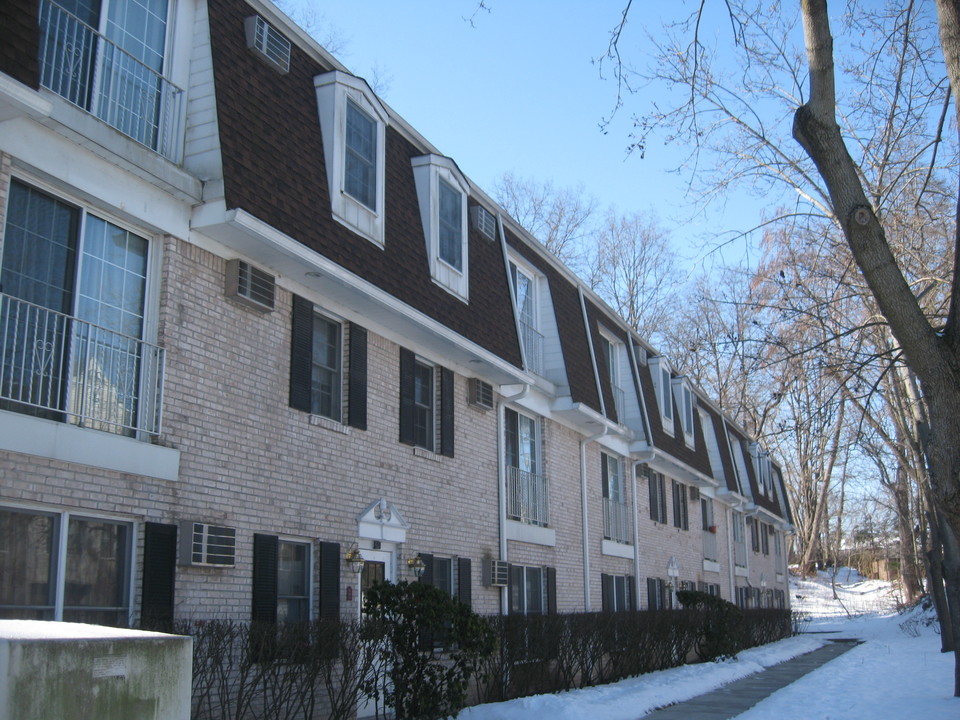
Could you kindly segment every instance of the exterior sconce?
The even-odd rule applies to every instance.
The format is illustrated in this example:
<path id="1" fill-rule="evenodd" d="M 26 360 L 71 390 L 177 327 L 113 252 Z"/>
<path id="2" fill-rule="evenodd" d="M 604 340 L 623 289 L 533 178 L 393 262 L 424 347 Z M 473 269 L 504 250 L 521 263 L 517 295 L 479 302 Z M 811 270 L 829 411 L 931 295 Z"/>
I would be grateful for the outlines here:
<path id="1" fill-rule="evenodd" d="M 362 571 L 364 564 L 364 560 L 359 550 L 356 546 L 352 546 L 345 554 L 345 561 L 353 572 L 358 574 Z"/>
<path id="2" fill-rule="evenodd" d="M 425 563 L 419 555 L 416 555 L 407 559 L 408 568 L 412 571 L 416 578 L 421 578 L 426 568 Z"/>

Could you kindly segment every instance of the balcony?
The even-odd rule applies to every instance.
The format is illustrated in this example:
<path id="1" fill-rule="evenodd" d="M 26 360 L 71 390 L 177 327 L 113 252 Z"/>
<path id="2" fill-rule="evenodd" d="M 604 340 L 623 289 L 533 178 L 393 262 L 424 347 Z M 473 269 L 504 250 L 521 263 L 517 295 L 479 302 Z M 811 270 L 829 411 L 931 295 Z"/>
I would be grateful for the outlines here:
<path id="1" fill-rule="evenodd" d="M 533 326 L 521 320 L 519 323 L 521 338 L 527 369 L 539 375 L 543 375 L 543 335 L 536 330 Z"/>
<path id="2" fill-rule="evenodd" d="M 509 519 L 525 523 L 544 527 L 548 526 L 549 509 L 548 505 L 547 480 L 545 475 L 525 471 L 515 467 L 507 467 L 507 515 Z"/>
<path id="3" fill-rule="evenodd" d="M 40 81 L 43 86 L 105 122 L 122 133 L 175 163 L 180 163 L 182 150 L 181 125 L 183 92 L 156 71 L 55 3 L 45 0 L 40 5 L 40 44 L 39 51 Z"/>
<path id="4" fill-rule="evenodd" d="M 164 357 L 163 349 L 140 340 L 0 293 L 0 408 L 121 435 L 160 434 Z"/>
<path id="5" fill-rule="evenodd" d="M 620 424 L 624 424 L 624 419 L 626 399 L 625 391 L 617 385 L 611 385 L 611 390 L 614 400 L 617 419 Z"/>
<path id="6" fill-rule="evenodd" d="M 714 527 L 714 531 L 706 530 L 703 531 L 703 556 L 704 560 L 718 562 L 718 546 L 715 526 L 711 526 Z"/>
<path id="7" fill-rule="evenodd" d="M 623 544 L 632 544 L 632 531 L 630 506 L 625 503 L 609 498 L 603 498 L 604 538 Z"/>

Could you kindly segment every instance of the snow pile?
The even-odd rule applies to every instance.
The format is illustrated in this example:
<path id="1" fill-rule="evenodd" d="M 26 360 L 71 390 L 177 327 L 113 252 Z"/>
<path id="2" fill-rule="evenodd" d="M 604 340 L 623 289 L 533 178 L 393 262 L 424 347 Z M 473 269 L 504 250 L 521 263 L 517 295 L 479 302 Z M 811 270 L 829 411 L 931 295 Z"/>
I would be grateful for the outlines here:
<path id="1" fill-rule="evenodd" d="M 694 665 L 658 672 L 600 687 L 552 695 L 543 695 L 468 708 L 458 716 L 464 720 L 532 720 L 548 717 L 552 720 L 635 720 L 662 706 L 686 700 L 825 644 L 831 638 L 858 638 L 864 643 L 767 698 L 742 715 L 737 720 L 867 720 L 913 718 L 928 720 L 956 720 L 960 715 L 960 699 L 953 697 L 953 655 L 940 653 L 940 640 L 930 612 L 916 609 L 902 615 L 895 613 L 896 596 L 888 583 L 864 579 L 854 572 L 841 569 L 837 577 L 837 601 L 833 597 L 829 573 L 805 580 L 791 578 L 791 598 L 795 607 L 801 594 L 802 611 L 810 615 L 805 634 L 741 653 L 735 660 Z M 867 608 L 883 608 L 873 613 Z"/>

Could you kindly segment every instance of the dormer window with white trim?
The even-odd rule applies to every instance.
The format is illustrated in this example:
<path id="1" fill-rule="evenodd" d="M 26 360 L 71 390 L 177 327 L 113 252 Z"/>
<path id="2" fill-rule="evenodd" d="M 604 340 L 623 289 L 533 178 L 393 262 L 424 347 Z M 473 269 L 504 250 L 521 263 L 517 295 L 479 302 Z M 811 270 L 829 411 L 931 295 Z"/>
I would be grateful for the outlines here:
<path id="1" fill-rule="evenodd" d="M 615 404 L 615 409 L 618 421 L 622 424 L 624 420 L 625 394 L 620 381 L 620 364 L 619 359 L 621 354 L 622 344 L 601 328 L 600 341 L 611 389 Z"/>
<path id="2" fill-rule="evenodd" d="M 331 207 L 334 219 L 364 237 L 382 247 L 384 243 L 385 134 L 388 118 L 387 112 L 364 80 L 340 71 L 332 71 L 313 78 L 316 89 Z"/>
<path id="3" fill-rule="evenodd" d="M 689 447 L 693 447 L 694 443 L 694 410 L 695 402 L 693 392 L 688 380 L 684 378 L 676 378 L 672 383 L 674 393 L 676 401 L 680 414 L 681 425 L 683 430 L 685 442 Z"/>
<path id="4" fill-rule="evenodd" d="M 671 373 L 670 366 L 663 356 L 649 359 L 649 365 L 661 418 L 663 431 L 672 436 L 674 432 L 672 391 L 671 386 Z"/>
<path id="5" fill-rule="evenodd" d="M 469 295 L 468 268 L 468 214 L 467 210 L 468 184 L 452 159 L 442 156 L 432 154 L 413 158 L 412 162 L 417 193 L 432 277 L 435 282 L 466 302 Z"/>

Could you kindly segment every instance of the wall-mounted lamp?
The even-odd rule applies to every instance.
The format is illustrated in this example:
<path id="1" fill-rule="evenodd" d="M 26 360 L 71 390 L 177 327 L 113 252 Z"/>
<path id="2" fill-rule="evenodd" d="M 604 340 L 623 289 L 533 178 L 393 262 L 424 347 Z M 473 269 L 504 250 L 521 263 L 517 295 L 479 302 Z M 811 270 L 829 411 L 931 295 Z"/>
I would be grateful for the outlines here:
<path id="1" fill-rule="evenodd" d="M 353 572 L 358 574 L 362 571 L 364 564 L 364 558 L 357 547 L 355 545 L 346 551 L 345 557 L 345 561 Z"/>
<path id="2" fill-rule="evenodd" d="M 419 555 L 416 555 L 407 559 L 407 564 L 411 571 L 412 571 L 416 578 L 421 578 L 426 568 L 424 561 Z"/>

